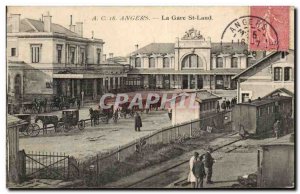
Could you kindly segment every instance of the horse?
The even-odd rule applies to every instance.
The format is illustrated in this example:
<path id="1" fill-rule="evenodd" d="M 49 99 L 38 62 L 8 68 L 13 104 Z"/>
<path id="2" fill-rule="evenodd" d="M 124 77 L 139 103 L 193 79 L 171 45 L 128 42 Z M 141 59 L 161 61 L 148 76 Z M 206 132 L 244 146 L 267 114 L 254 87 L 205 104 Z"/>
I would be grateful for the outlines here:
<path id="1" fill-rule="evenodd" d="M 55 115 L 37 115 L 35 118 L 35 123 L 38 123 L 36 122 L 41 121 L 43 125 L 43 134 L 44 132 L 44 131 L 47 127 L 47 125 L 52 124 L 53 124 L 55 132 L 56 132 L 56 129 L 58 125 L 59 120 L 57 116 Z"/>
<path id="2" fill-rule="evenodd" d="M 96 125 L 99 120 L 100 116 L 100 111 L 98 110 L 93 110 L 91 107 L 89 110 L 91 122 L 91 126 Z"/>

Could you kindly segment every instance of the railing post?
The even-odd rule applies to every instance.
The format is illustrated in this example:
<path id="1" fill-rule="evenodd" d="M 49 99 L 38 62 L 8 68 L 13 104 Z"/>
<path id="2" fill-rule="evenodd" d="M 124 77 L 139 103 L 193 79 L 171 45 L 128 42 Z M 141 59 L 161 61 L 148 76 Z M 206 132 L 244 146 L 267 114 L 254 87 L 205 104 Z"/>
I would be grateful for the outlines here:
<path id="1" fill-rule="evenodd" d="M 117 158 L 119 162 L 120 160 L 120 144 L 118 147 Z"/>
<path id="2" fill-rule="evenodd" d="M 96 183 L 98 187 L 99 184 L 99 177 L 98 179 L 99 173 L 99 157 L 97 153 L 96 164 L 96 169 L 97 167 L 96 172 Z"/>
<path id="3" fill-rule="evenodd" d="M 257 153 L 257 167 L 259 171 L 260 165 L 260 150 L 258 148 Z"/>
<path id="4" fill-rule="evenodd" d="M 192 138 L 192 120 L 190 123 L 190 138 Z"/>
<path id="5" fill-rule="evenodd" d="M 68 171 L 67 174 L 67 180 L 69 180 L 70 168 L 70 167 L 69 154 L 67 157 L 68 162 L 66 163 L 68 164 L 67 171 Z"/>

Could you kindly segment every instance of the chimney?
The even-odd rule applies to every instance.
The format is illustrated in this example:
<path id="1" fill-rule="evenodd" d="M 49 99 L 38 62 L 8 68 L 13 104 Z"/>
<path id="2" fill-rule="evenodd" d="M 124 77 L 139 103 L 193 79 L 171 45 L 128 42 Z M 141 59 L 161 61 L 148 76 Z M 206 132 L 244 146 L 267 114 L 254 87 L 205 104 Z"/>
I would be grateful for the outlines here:
<path id="1" fill-rule="evenodd" d="M 104 61 L 106 61 L 106 54 L 103 54 Z"/>
<path id="2" fill-rule="evenodd" d="M 12 33 L 15 33 L 20 32 L 20 14 L 11 14 L 10 17 L 9 21 L 12 27 Z"/>
<path id="3" fill-rule="evenodd" d="M 113 58 L 113 53 L 109 53 L 109 58 Z"/>
<path id="4" fill-rule="evenodd" d="M 76 33 L 81 37 L 83 37 L 83 22 L 76 22 L 75 30 L 75 34 Z"/>
<path id="5" fill-rule="evenodd" d="M 69 30 L 73 32 L 75 32 L 75 25 L 72 24 L 72 15 L 70 15 L 70 21 Z"/>
<path id="6" fill-rule="evenodd" d="M 52 17 L 49 13 L 48 11 L 47 15 L 43 16 L 44 30 L 44 32 L 51 32 L 51 26 L 52 20 L 51 22 L 52 18 Z"/>
<path id="7" fill-rule="evenodd" d="M 136 50 L 138 50 L 139 46 L 137 43 L 135 46 Z"/>

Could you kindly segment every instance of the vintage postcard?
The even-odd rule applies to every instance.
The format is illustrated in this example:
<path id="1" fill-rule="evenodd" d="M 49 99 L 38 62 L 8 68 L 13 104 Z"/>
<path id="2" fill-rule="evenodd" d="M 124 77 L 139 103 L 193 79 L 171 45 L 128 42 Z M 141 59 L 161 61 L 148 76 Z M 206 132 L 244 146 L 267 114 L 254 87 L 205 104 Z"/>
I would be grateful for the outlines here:
<path id="1" fill-rule="evenodd" d="M 7 109 L 6 146 L 7 187 L 11 189 L 127 189 L 145 188 L 192 189 L 237 189 L 244 188 L 295 189 L 295 104 L 295 30 L 293 6 L 278 6 L 162 7 L 85 7 L 7 6 L 6 45 L 6 83 Z"/>

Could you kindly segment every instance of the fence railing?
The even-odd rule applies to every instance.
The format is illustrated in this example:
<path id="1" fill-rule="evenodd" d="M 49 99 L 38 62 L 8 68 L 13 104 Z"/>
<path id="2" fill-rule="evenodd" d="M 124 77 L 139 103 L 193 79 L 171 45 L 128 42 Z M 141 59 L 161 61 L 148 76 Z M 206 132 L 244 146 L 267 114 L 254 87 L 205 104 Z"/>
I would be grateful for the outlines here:
<path id="1" fill-rule="evenodd" d="M 23 179 L 29 179 L 36 178 L 49 179 L 70 180 L 79 177 L 79 163 L 72 157 L 63 153 L 58 153 L 36 152 L 27 152 L 27 153 L 23 150 L 19 152 L 21 174 Z"/>
<path id="2" fill-rule="evenodd" d="M 82 166 L 87 169 L 91 170 L 95 172 L 96 176 L 100 175 L 106 169 L 114 167 L 116 162 L 120 162 L 124 161 L 135 153 L 141 152 L 144 147 L 159 144 L 179 143 L 183 142 L 187 139 L 200 137 L 205 131 L 211 132 L 216 131 L 222 131 L 224 128 L 226 123 L 230 122 L 231 116 L 231 111 L 224 111 L 200 119 L 191 121 L 173 126 L 161 129 L 147 135 L 137 140 L 131 142 L 125 145 L 120 146 L 107 152 L 97 156 L 86 162 Z"/>

